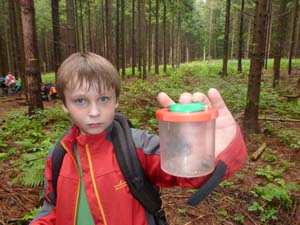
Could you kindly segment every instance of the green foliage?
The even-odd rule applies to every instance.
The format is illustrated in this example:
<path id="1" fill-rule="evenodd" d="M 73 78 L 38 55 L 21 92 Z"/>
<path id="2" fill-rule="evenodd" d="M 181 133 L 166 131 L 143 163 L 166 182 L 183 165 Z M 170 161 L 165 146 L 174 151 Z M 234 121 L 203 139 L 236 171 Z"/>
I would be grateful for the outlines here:
<path id="1" fill-rule="evenodd" d="M 268 183 L 267 185 L 263 186 L 258 186 L 256 187 L 255 196 L 259 196 L 263 201 L 270 202 L 276 202 L 276 200 L 282 204 L 286 207 L 290 207 L 292 203 L 292 201 L 290 197 L 290 191 L 297 188 L 297 185 L 294 183 L 290 183 L 287 185 L 285 185 L 285 182 L 281 182 L 284 180 L 278 180 L 278 184 Z"/>
<path id="2" fill-rule="evenodd" d="M 178 208 L 177 211 L 179 214 L 185 215 L 186 213 L 186 208 Z"/>
<path id="3" fill-rule="evenodd" d="M 278 219 L 276 215 L 278 210 L 272 207 L 264 207 L 258 203 L 257 202 L 253 202 L 253 203 L 248 209 L 248 211 L 256 211 L 260 214 L 259 217 L 262 222 L 273 221 Z"/>
<path id="4" fill-rule="evenodd" d="M 229 180 L 224 180 L 221 184 L 220 182 L 220 186 L 224 188 L 229 187 L 233 187 L 234 186 L 234 182 L 233 182 Z"/>
<path id="5" fill-rule="evenodd" d="M 219 216 L 220 215 L 224 217 L 227 217 L 228 215 L 228 211 L 226 210 L 221 210 L 217 212 Z"/>
<path id="6" fill-rule="evenodd" d="M 13 182 L 19 182 L 24 185 L 34 187 L 42 185 L 44 178 L 45 159 L 48 152 L 61 134 L 71 125 L 71 120 L 61 109 L 47 109 L 43 111 L 36 111 L 35 115 L 29 117 L 23 113 L 20 112 L 11 114 L 3 121 L 1 126 L 2 134 L 1 138 L 5 141 L 13 141 L 20 151 L 16 151 L 16 148 L 8 148 L 6 152 L 1 154 L 0 160 L 8 159 L 16 154 L 21 154 L 17 160 L 13 162 L 17 167 L 17 175 Z"/>
<path id="7" fill-rule="evenodd" d="M 50 82 L 54 84 L 55 82 L 55 74 L 53 73 L 45 73 L 47 74 L 43 74 L 42 77 L 42 82 L 46 83 L 44 82 Z"/>
<path id="8" fill-rule="evenodd" d="M 277 220 L 277 216 L 278 208 L 282 206 L 289 209 L 292 205 L 291 193 L 294 189 L 299 191 L 299 185 L 295 182 L 291 182 L 286 184 L 284 180 L 279 178 L 275 179 L 275 183 L 269 183 L 263 186 L 256 186 L 254 191 L 252 192 L 254 196 L 258 199 L 258 201 L 254 201 L 247 211 L 255 211 L 259 213 L 259 217 L 262 222 L 272 221 L 273 220 Z"/>
<path id="9" fill-rule="evenodd" d="M 244 223 L 244 220 L 245 216 L 241 214 L 238 214 L 234 216 L 233 220 L 242 224 Z"/>
<path id="10" fill-rule="evenodd" d="M 23 216 L 22 219 L 26 221 L 32 221 L 30 220 L 34 219 L 35 215 L 40 211 L 40 208 L 33 208 L 30 212 Z"/>
<path id="11" fill-rule="evenodd" d="M 289 145 L 289 146 L 293 148 L 298 149 L 300 148 L 300 135 L 299 131 L 291 130 L 281 130 L 278 135 L 281 141 L 282 142 Z"/>
<path id="12" fill-rule="evenodd" d="M 272 149 L 268 147 L 267 147 L 262 156 L 263 159 L 267 162 L 269 162 L 275 164 L 278 160 L 277 156 L 276 155 L 276 151 L 275 151 Z"/>
<path id="13" fill-rule="evenodd" d="M 272 168 L 270 165 L 268 165 L 263 168 L 258 168 L 255 173 L 257 175 L 266 177 L 268 180 L 272 180 L 276 177 L 280 176 L 281 175 L 285 172 L 285 168 L 281 168 L 277 169 Z"/>

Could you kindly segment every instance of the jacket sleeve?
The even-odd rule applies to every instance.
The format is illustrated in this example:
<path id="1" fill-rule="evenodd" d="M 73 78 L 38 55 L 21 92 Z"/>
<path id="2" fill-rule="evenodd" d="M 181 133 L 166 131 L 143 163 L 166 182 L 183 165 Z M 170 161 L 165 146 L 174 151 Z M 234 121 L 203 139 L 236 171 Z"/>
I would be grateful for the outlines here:
<path id="1" fill-rule="evenodd" d="M 153 184 L 160 187 L 164 187 L 179 186 L 187 188 L 198 188 L 202 186 L 209 178 L 211 174 L 205 176 L 194 178 L 186 178 L 176 177 L 168 174 L 162 171 L 160 164 L 159 147 L 159 137 L 155 135 L 152 135 L 145 131 L 139 131 L 133 131 L 133 136 L 141 163 L 148 177 Z M 224 179 L 231 177 L 243 164 L 247 156 L 247 150 L 243 138 L 241 131 L 237 124 L 237 131 L 235 136 L 229 145 L 216 157 L 215 162 L 215 166 L 221 159 L 227 167 Z"/>
<path id="2" fill-rule="evenodd" d="M 45 175 L 44 190 L 44 194 L 45 196 L 43 204 L 39 213 L 38 213 L 30 224 L 31 225 L 55 225 L 56 223 L 56 217 L 55 206 L 47 200 L 47 194 L 52 191 L 52 169 L 51 171 L 52 165 L 52 159 L 51 157 L 52 151 L 50 151 L 46 163 Z"/>

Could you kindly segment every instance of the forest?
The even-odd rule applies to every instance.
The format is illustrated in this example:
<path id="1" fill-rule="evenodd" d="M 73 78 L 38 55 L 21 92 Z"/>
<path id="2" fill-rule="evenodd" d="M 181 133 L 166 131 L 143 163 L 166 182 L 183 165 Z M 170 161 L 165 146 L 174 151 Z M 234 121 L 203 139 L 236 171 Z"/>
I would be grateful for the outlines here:
<path id="1" fill-rule="evenodd" d="M 175 100 L 184 92 L 206 92 L 212 87 L 219 89 L 226 104 L 241 128 L 248 150 L 248 157 L 242 168 L 231 178 L 222 182 L 215 190 L 196 207 L 188 206 L 186 201 L 195 190 L 175 187 L 163 189 L 161 196 L 169 225 L 213 224 L 294 225 L 300 224 L 300 119 L 300 13 L 298 0 L 109 0 L 0 0 L 0 77 L 3 83 L 7 74 L 13 74 L 20 83 L 20 89 L 11 90 L 5 83 L 1 84 L 0 109 L 0 168 L 2 181 L 0 185 L 0 224 L 29 224 L 42 206 L 45 162 L 48 152 L 65 131 L 73 124 L 70 117 L 63 112 L 61 99 L 43 98 L 44 87 L 48 84 L 55 86 L 59 66 L 70 55 L 76 52 L 93 52 L 106 58 L 113 64 L 119 73 L 122 85 L 118 111 L 127 115 L 134 126 L 158 133 L 158 124 L 154 112 L 160 108 L 155 96 L 162 90 Z"/>

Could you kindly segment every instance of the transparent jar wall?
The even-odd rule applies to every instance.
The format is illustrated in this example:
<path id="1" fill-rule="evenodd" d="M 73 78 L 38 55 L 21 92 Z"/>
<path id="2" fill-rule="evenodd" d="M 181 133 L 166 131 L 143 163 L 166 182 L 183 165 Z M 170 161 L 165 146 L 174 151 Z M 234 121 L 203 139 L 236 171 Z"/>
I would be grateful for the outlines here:
<path id="1" fill-rule="evenodd" d="M 215 150 L 215 120 L 209 120 L 211 121 L 199 122 L 187 122 L 179 123 L 159 121 L 160 151 L 161 153 L 161 168 L 167 173 L 181 177 L 196 177 L 206 175 L 212 172 L 214 168 Z"/>

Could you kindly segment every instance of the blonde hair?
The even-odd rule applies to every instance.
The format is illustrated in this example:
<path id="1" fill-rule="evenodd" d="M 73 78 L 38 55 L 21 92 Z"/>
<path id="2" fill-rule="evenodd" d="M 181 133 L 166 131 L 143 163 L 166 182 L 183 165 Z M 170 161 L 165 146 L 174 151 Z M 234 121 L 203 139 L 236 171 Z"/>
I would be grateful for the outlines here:
<path id="1" fill-rule="evenodd" d="M 58 93 L 64 104 L 65 100 L 64 92 L 66 88 L 71 89 L 75 88 L 79 83 L 79 87 L 86 83 L 88 84 L 88 88 L 95 88 L 100 93 L 101 93 L 112 88 L 115 90 L 116 96 L 118 98 L 120 94 L 120 80 L 118 72 L 115 68 L 109 61 L 102 57 L 94 53 L 88 52 L 83 53 L 75 53 L 71 55 L 63 62 L 58 70 L 57 75 L 57 80 L 56 85 Z"/>

